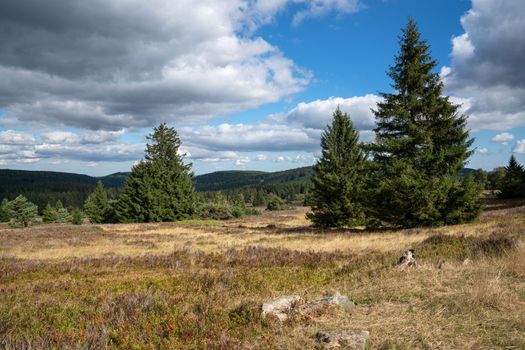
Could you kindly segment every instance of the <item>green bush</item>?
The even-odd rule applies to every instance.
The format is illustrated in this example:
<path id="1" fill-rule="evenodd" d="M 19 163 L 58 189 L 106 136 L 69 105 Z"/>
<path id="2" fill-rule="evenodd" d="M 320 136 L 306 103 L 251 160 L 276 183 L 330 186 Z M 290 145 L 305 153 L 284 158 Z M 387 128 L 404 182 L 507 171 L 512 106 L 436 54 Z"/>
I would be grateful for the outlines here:
<path id="1" fill-rule="evenodd" d="M 77 208 L 75 208 L 72 212 L 72 223 L 75 225 L 82 225 L 83 221 L 83 216 L 81 211 Z"/>
<path id="2" fill-rule="evenodd" d="M 270 200 L 267 204 L 266 210 L 273 211 L 283 210 L 282 209 L 282 201 L 279 200 L 274 198 L 275 199 Z"/>

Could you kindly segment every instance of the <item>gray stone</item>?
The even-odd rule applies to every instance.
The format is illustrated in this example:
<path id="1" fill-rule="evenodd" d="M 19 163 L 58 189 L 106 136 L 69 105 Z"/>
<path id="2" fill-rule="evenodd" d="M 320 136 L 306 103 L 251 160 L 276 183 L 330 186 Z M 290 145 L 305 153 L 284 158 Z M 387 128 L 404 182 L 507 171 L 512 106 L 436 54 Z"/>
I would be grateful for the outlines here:
<path id="1" fill-rule="evenodd" d="M 341 349 L 362 350 L 366 348 L 369 337 L 369 331 L 357 331 L 349 329 L 339 329 L 332 331 L 322 331 L 318 332 L 315 336 L 320 344 L 321 348 L 326 349 Z"/>
<path id="2" fill-rule="evenodd" d="M 286 320 L 291 312 L 298 306 L 304 303 L 304 301 L 302 297 L 296 295 L 294 296 L 282 296 L 274 299 L 270 301 L 266 302 L 262 305 L 262 317 L 265 318 L 271 315 L 277 318 L 281 322 Z"/>
<path id="3" fill-rule="evenodd" d="M 339 294 L 337 291 L 334 295 L 328 296 L 323 297 L 310 302 L 305 304 L 300 307 L 301 311 L 308 313 L 315 310 L 318 310 L 330 305 L 336 305 L 342 307 L 346 312 L 354 308 L 355 308 L 355 304 L 348 296 Z"/>

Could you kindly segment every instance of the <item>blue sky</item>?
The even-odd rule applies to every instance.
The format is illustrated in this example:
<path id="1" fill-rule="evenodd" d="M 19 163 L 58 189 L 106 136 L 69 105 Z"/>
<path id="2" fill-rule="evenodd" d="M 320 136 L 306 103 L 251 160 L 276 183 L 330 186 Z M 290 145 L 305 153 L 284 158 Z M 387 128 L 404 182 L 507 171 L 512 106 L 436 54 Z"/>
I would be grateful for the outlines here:
<path id="1" fill-rule="evenodd" d="M 416 20 L 424 38 L 428 40 L 445 84 L 445 93 L 463 106 L 477 149 L 467 166 L 489 170 L 506 164 L 512 153 L 525 164 L 525 74 L 520 63 L 525 54 L 525 4 L 520 0 L 497 1 L 479 0 L 317 0 L 203 0 L 195 4 L 188 0 L 119 1 L 101 0 L 82 1 L 50 0 L 44 5 L 36 0 L 5 0 L 0 6 L 3 45 L 0 51 L 0 168 L 64 171 L 100 175 L 129 170 L 143 155 L 145 135 L 162 120 L 177 128 L 183 143 L 182 148 L 197 174 L 226 169 L 252 169 L 272 171 L 314 164 L 319 151 L 319 137 L 337 105 L 349 113 L 365 141 L 372 140 L 374 123 L 370 109 L 379 101 L 378 92 L 390 91 L 390 80 L 385 73 L 398 49 L 397 39 L 409 15 Z"/>

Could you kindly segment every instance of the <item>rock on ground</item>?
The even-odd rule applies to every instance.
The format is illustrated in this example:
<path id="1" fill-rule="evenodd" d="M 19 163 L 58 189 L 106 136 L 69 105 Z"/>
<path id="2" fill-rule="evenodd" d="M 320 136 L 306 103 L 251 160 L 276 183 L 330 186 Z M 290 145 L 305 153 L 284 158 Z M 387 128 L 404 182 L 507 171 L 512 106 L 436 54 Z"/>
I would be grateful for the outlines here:
<path id="1" fill-rule="evenodd" d="M 339 294 L 340 293 L 336 293 L 331 296 L 326 296 L 321 298 L 305 304 L 300 307 L 301 311 L 308 313 L 312 311 L 320 309 L 330 305 L 336 305 L 342 307 L 346 312 L 354 308 L 355 308 L 355 304 L 348 296 Z"/>
<path id="2" fill-rule="evenodd" d="M 270 315 L 277 317 L 281 322 L 287 320 L 288 316 L 294 309 L 296 307 L 304 303 L 304 301 L 302 297 L 296 295 L 294 296 L 284 296 L 276 298 L 270 301 L 266 302 L 262 305 L 262 317 L 264 318 Z"/>
<path id="3" fill-rule="evenodd" d="M 366 348 L 367 343 L 369 336 L 369 331 L 357 331 L 349 329 L 339 329 L 332 331 L 322 331 L 318 332 L 315 336 L 319 343 L 321 348 L 326 349 L 341 349 L 362 350 Z"/>

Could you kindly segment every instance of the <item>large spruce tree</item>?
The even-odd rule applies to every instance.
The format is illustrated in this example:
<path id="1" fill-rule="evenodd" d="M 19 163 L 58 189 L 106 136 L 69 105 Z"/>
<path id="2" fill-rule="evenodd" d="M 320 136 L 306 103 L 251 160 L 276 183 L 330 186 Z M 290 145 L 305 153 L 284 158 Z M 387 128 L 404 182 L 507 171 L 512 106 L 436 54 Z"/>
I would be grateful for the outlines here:
<path id="1" fill-rule="evenodd" d="M 382 93 L 383 100 L 374 111 L 377 125 L 375 142 L 370 145 L 376 170 L 375 175 L 374 215 L 379 219 L 393 225 L 407 227 L 452 224 L 470 220 L 476 217 L 480 211 L 479 198 L 480 188 L 475 182 L 460 178 L 459 172 L 473 151 L 469 149 L 473 142 L 469 135 L 466 124 L 466 117 L 459 112 L 459 106 L 451 103 L 448 97 L 442 95 L 444 86 L 435 70 L 436 62 L 430 55 L 430 48 L 426 41 L 421 39 L 416 23 L 410 18 L 400 40 L 400 50 L 388 74 L 393 81 L 394 93 Z"/>
<path id="2" fill-rule="evenodd" d="M 347 114 L 342 112 L 339 108 L 333 113 L 333 121 L 325 130 L 321 138 L 322 155 L 315 167 L 315 173 L 312 179 L 314 185 L 310 195 L 312 210 L 307 216 L 316 226 L 335 227 L 362 225 L 365 221 L 364 209 L 362 205 L 363 183 L 365 156 L 359 144 L 358 133 Z"/>
<path id="3" fill-rule="evenodd" d="M 118 220 L 125 222 L 153 222 L 178 220 L 192 216 L 195 211 L 195 196 L 190 164 L 184 164 L 182 156 L 178 153 L 181 142 L 175 129 L 169 127 L 163 122 L 147 137 L 150 142 L 146 146 L 146 153 L 145 160 L 134 166 L 126 182 L 123 193 L 120 197 L 116 208 Z"/>

